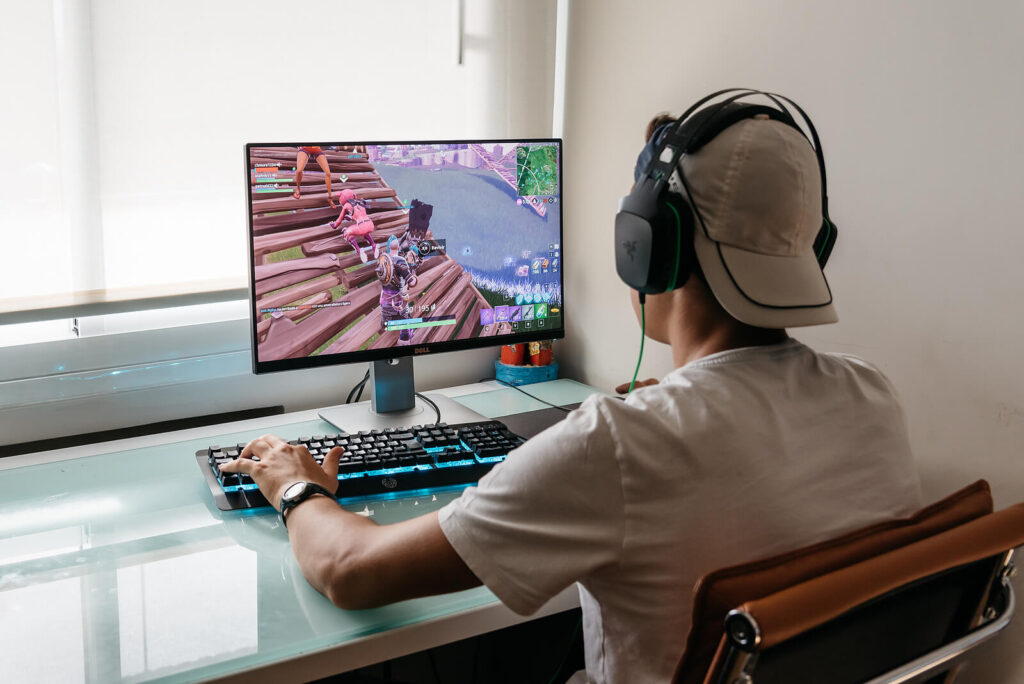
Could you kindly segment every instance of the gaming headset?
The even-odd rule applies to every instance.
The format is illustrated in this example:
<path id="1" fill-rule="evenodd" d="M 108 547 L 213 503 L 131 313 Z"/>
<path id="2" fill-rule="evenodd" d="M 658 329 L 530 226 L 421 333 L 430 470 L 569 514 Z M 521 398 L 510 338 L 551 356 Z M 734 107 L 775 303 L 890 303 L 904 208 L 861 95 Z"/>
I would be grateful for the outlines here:
<path id="1" fill-rule="evenodd" d="M 713 93 L 696 102 L 677 119 L 659 126 L 651 136 L 638 158 L 634 172 L 635 184 L 630 194 L 621 199 L 615 222 L 615 249 L 617 273 L 625 283 L 643 295 L 666 292 L 682 287 L 698 266 L 694 245 L 695 213 L 700 221 L 699 208 L 687 198 L 692 194 L 678 162 L 682 155 L 696 152 L 725 129 L 742 120 L 762 115 L 788 125 L 805 135 L 782 101 L 795 108 L 809 129 L 821 176 L 823 222 L 813 245 L 820 268 L 824 268 L 836 240 L 838 230 L 828 215 L 825 165 L 820 142 L 813 124 L 802 108 L 790 99 L 777 94 L 750 89 L 731 88 Z M 738 101 L 758 94 L 772 101 L 777 107 Z M 682 193 L 670 188 L 671 175 L 678 170 Z M 726 98 L 699 111 L 698 107 L 715 98 L 728 94 Z"/>

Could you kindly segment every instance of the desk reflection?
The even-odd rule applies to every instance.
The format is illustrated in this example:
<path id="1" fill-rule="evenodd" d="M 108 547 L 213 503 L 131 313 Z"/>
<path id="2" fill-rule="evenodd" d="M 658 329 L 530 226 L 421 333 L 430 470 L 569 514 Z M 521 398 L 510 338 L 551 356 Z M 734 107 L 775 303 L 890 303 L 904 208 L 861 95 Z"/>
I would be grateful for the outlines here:
<path id="1" fill-rule="evenodd" d="M 330 644 L 343 636 L 365 635 L 409 620 L 405 608 L 392 606 L 374 611 L 340 611 L 308 585 L 292 555 L 286 532 L 276 514 L 268 510 L 224 514 L 211 506 L 193 505 L 143 512 L 68 525 L 65 517 L 40 526 L 38 519 L 0 540 L 0 682 L 137 682 L 233 668 L 232 663 L 255 657 L 260 660 L 301 643 Z M 345 507 L 385 524 L 437 509 L 461 493 L 449 491 L 412 498 L 368 502 Z M 471 593 L 465 600 L 476 605 L 482 598 Z"/>

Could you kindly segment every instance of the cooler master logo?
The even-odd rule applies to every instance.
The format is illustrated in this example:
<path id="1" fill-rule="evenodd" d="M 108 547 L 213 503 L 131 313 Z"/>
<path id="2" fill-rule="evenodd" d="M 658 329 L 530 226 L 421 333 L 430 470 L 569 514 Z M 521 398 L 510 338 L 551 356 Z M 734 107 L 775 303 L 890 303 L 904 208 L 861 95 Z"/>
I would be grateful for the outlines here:
<path id="1" fill-rule="evenodd" d="M 381 485 L 387 489 L 394 489 L 398 486 L 398 482 L 395 478 L 391 477 L 386 477 L 381 480 Z"/>
<path id="2" fill-rule="evenodd" d="M 634 239 L 634 241 L 625 241 L 622 243 L 631 261 L 635 260 L 634 259 L 637 248 L 637 243 Z"/>
<path id="3" fill-rule="evenodd" d="M 414 348 L 414 354 L 422 354 L 430 352 L 430 348 L 426 346 L 422 347 L 418 347 Z"/>

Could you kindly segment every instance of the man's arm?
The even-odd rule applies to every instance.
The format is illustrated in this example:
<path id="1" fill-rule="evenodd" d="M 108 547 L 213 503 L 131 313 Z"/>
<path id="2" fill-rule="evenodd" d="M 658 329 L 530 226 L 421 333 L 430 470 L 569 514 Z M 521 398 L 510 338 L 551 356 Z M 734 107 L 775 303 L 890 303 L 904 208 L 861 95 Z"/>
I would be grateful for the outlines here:
<path id="1" fill-rule="evenodd" d="M 314 496 L 287 512 L 290 541 L 302 572 L 311 585 L 341 608 L 362 609 L 416 597 L 452 592 L 480 585 L 479 581 L 450 545 L 440 527 L 436 512 L 402 522 L 382 526 L 365 517 L 348 512 L 324 496 Z M 315 482 L 333 492 L 337 487 L 338 460 L 344 451 L 337 446 L 325 457 L 323 467 L 318 466 L 305 448 L 288 444 L 276 436 L 266 435 L 248 444 L 238 459 L 221 467 L 224 472 L 242 472 L 250 474 L 270 503 L 279 509 L 282 494 L 290 484 L 300 481 Z"/>
<path id="2" fill-rule="evenodd" d="M 452 592 L 478 586 L 480 582 L 452 548 L 441 530 L 436 512 L 401 522 L 382 526 L 365 517 L 348 512 L 322 497 L 315 497 L 292 510 L 287 517 L 292 547 L 304 575 L 311 585 L 340 607 L 347 609 L 364 609 L 411 598 Z"/>

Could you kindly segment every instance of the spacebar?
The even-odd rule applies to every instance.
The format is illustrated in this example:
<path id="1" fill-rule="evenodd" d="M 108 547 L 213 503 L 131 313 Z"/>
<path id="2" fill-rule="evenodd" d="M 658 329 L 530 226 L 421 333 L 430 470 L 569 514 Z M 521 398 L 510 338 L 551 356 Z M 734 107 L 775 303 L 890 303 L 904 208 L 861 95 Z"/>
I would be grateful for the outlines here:
<path id="1" fill-rule="evenodd" d="M 339 498 L 415 490 L 454 485 L 474 483 L 492 468 L 493 464 L 488 463 L 444 468 L 436 468 L 426 471 L 419 471 L 346 479 L 340 481 L 336 495 Z"/>

